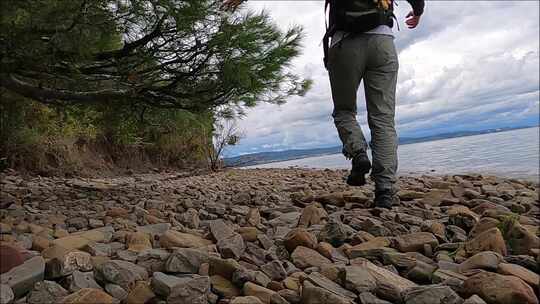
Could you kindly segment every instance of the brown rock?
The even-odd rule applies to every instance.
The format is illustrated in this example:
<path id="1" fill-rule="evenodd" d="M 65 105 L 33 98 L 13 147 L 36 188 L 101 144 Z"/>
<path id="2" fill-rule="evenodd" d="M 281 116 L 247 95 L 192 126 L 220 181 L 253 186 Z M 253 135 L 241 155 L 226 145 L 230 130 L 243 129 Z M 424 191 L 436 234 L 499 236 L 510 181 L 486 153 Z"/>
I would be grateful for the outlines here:
<path id="1" fill-rule="evenodd" d="M 497 228 L 500 223 L 500 221 L 496 219 L 489 217 L 482 217 L 476 224 L 473 228 L 469 233 L 469 236 L 473 238 L 479 234 L 492 228 Z"/>
<path id="2" fill-rule="evenodd" d="M 492 251 L 504 256 L 507 254 L 506 244 L 499 229 L 497 228 L 492 228 L 488 230 L 481 233 L 471 240 L 467 241 L 460 252 L 457 253 L 461 256 L 471 256 L 480 252 L 485 251 Z"/>
<path id="3" fill-rule="evenodd" d="M 128 246 L 128 250 L 136 252 L 140 252 L 148 249 L 152 249 L 152 246 L 149 234 L 141 232 L 133 232 L 135 233 L 131 233 L 126 236 L 126 245 Z"/>
<path id="4" fill-rule="evenodd" d="M 358 251 L 363 251 L 367 250 L 372 249 L 387 247 L 391 244 L 390 240 L 386 237 L 376 237 L 370 240 L 359 244 L 345 250 L 346 254 L 350 257 L 354 257 L 358 256 L 354 253 Z"/>
<path id="5" fill-rule="evenodd" d="M 308 227 L 314 225 L 322 224 L 324 219 L 326 219 L 328 216 L 327 212 L 317 203 L 313 203 L 303 209 L 302 213 L 299 220 L 298 227 Z"/>
<path id="6" fill-rule="evenodd" d="M 243 290 L 243 294 L 247 296 L 253 296 L 259 299 L 262 303 L 267 304 L 271 304 L 271 299 L 274 294 L 276 294 L 276 292 L 272 290 L 266 288 L 255 284 L 250 282 L 248 282 L 244 284 Z"/>
<path id="7" fill-rule="evenodd" d="M 212 244 L 212 241 L 208 240 L 196 235 L 178 232 L 173 230 L 169 230 L 163 234 L 160 238 L 160 246 L 169 249 L 174 247 L 185 248 L 198 248 L 207 246 Z"/>
<path id="8" fill-rule="evenodd" d="M 24 258 L 20 251 L 16 248 L 12 246 L 6 245 L 0 245 L 0 274 L 7 272 L 13 268 L 18 266 L 24 263 Z"/>
<path id="9" fill-rule="evenodd" d="M 32 250 L 38 251 L 40 252 L 49 247 L 51 244 L 50 240 L 44 237 L 37 235 L 33 235 L 32 240 Z"/>
<path id="10" fill-rule="evenodd" d="M 261 223 L 261 217 L 258 208 L 250 208 L 246 217 L 246 220 L 249 225 L 256 227 L 260 225 Z"/>
<path id="11" fill-rule="evenodd" d="M 508 234 L 505 235 L 505 239 L 507 240 L 511 250 L 512 254 L 522 255 L 532 255 L 532 250 L 540 248 L 540 238 L 536 235 L 527 229 L 522 225 L 518 224 L 514 224 Z"/>
<path id="12" fill-rule="evenodd" d="M 143 281 L 138 281 L 130 292 L 125 300 L 124 300 L 126 304 L 138 304 L 145 303 L 152 299 L 156 296 L 152 290 L 147 282 Z"/>
<path id="13" fill-rule="evenodd" d="M 285 236 L 284 241 L 285 248 L 290 252 L 292 252 L 299 246 L 301 246 L 313 249 L 317 247 L 317 238 L 312 234 L 302 227 L 293 229 Z"/>
<path id="14" fill-rule="evenodd" d="M 396 238 L 397 246 L 400 251 L 405 252 L 424 251 L 424 245 L 430 245 L 432 249 L 439 245 L 437 238 L 431 233 L 426 232 L 418 232 L 399 236 Z"/>
<path id="15" fill-rule="evenodd" d="M 103 291 L 98 289 L 88 288 L 84 288 L 64 298 L 61 302 L 63 304 L 113 304 L 115 299 Z"/>
<path id="16" fill-rule="evenodd" d="M 459 272 L 463 273 L 473 269 L 482 269 L 492 271 L 496 271 L 499 266 L 499 264 L 503 261 L 503 257 L 499 254 L 495 252 L 487 251 L 483 251 L 485 252 L 480 252 L 474 255 L 463 262 L 459 266 Z"/>
<path id="17" fill-rule="evenodd" d="M 501 263 L 498 268 L 498 273 L 506 275 L 511 275 L 520 278 L 531 286 L 536 290 L 540 289 L 539 288 L 540 282 L 540 276 L 537 274 L 531 271 L 526 268 L 519 265 L 507 263 Z"/>
<path id="18" fill-rule="evenodd" d="M 124 208 L 120 207 L 113 207 L 109 209 L 106 214 L 107 216 L 116 217 L 126 217 L 129 215 L 130 211 Z"/>
<path id="19" fill-rule="evenodd" d="M 319 267 L 325 264 L 331 264 L 332 262 L 314 250 L 303 246 L 298 246 L 294 251 L 291 256 L 293 262 L 298 268 L 303 269 L 310 267 Z"/>
<path id="20" fill-rule="evenodd" d="M 213 289 L 215 293 L 223 297 L 228 298 L 232 298 L 240 295 L 241 291 L 235 286 L 234 286 L 232 282 L 223 277 L 219 275 L 214 275 L 210 277 L 212 289 Z"/>
<path id="21" fill-rule="evenodd" d="M 254 296 L 243 296 L 241 297 L 237 297 L 231 300 L 230 304 L 264 304 L 260 299 Z"/>
<path id="22" fill-rule="evenodd" d="M 477 294 L 489 304 L 538 304 L 538 300 L 532 288 L 519 278 L 514 276 L 502 275 L 483 271 L 468 278 L 464 283 L 462 291 L 466 296 L 470 296 Z"/>
<path id="23" fill-rule="evenodd" d="M 435 189 L 425 194 L 421 201 L 424 204 L 432 206 L 439 206 L 446 199 L 450 198 L 451 194 L 449 190 L 447 189 L 442 190 L 440 189 Z"/>
<path id="24" fill-rule="evenodd" d="M 460 205 L 456 205 L 451 207 L 448 211 L 449 219 L 449 224 L 457 226 L 467 231 L 471 230 L 478 221 L 479 220 L 479 216 L 470 210 L 468 207 Z"/>
<path id="25" fill-rule="evenodd" d="M 245 241 L 252 242 L 256 242 L 258 239 L 258 234 L 259 232 L 257 228 L 255 227 L 241 227 L 237 229 L 237 233 L 239 233 Z"/>

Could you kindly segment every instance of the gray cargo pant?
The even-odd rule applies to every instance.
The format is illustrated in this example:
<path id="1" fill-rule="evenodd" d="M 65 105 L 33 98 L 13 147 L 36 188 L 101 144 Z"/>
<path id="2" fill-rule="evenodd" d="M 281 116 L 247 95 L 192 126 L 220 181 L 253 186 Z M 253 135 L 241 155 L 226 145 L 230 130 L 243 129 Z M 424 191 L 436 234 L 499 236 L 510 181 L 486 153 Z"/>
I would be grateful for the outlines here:
<path id="1" fill-rule="evenodd" d="M 395 115 L 395 98 L 398 68 L 398 59 L 392 35 L 356 34 L 344 38 L 329 50 L 328 61 L 328 68 L 334 105 L 333 118 L 343 145 L 343 153 L 348 158 L 352 158 L 360 153 L 365 153 L 367 149 L 367 144 L 356 118 L 357 110 L 357 90 L 363 79 L 365 92 L 369 127 L 371 131 L 372 169 L 371 177 L 375 181 L 377 190 L 386 190 L 397 191 L 396 183 L 397 159 L 397 138 L 394 119 Z"/>

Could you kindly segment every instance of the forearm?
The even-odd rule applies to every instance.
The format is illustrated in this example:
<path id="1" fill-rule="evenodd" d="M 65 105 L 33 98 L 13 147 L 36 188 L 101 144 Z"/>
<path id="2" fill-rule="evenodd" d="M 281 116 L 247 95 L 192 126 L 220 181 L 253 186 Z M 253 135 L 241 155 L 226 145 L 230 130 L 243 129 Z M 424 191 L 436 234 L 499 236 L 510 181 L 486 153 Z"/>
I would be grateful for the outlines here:
<path id="1" fill-rule="evenodd" d="M 425 5 L 425 1 L 423 0 L 407 0 L 410 4 L 412 6 L 413 10 L 415 16 L 420 16 L 423 14 Z"/>

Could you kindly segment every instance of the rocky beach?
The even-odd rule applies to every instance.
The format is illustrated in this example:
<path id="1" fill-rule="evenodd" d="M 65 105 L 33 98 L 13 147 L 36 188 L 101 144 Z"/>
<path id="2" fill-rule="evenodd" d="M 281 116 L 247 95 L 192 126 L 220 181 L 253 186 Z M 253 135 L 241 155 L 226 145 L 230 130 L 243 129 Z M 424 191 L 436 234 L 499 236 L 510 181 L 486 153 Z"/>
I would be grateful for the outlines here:
<path id="1" fill-rule="evenodd" d="M 76 303 L 281 304 L 384 304 L 393 303 L 416 304 L 539 304 L 539 185 L 534 182 L 478 175 L 428 176 L 405 176 L 400 178 L 400 204 L 390 210 L 373 208 L 373 184 L 355 188 L 344 185 L 345 170 L 273 169 L 237 169 L 196 176 L 182 173 L 159 173 L 98 179 L 39 177 L 24 177 L 13 171 L 1 172 L 0 223 L 0 303 Z"/>

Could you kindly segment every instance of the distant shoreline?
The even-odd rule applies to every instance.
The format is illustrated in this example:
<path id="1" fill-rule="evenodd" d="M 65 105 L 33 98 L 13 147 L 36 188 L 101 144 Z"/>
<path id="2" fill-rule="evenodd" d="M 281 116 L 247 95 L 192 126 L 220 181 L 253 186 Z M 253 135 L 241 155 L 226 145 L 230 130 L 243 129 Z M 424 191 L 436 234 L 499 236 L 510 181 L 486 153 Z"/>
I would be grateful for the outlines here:
<path id="1" fill-rule="evenodd" d="M 275 163 L 314 157 L 324 156 L 329 155 L 340 154 L 342 147 L 340 146 L 334 146 L 334 147 L 307 149 L 295 149 L 280 151 L 262 152 L 227 158 L 225 158 L 225 163 L 227 167 L 249 167 L 259 165 Z M 400 138 L 400 142 L 399 145 L 406 145 L 427 142 L 432 142 L 455 138 L 469 137 L 488 134 L 499 133 L 524 129 L 535 128 L 540 127 L 540 125 L 536 125 L 534 126 L 528 126 L 509 128 L 500 128 L 477 131 L 466 131 L 438 134 L 429 136 L 414 138 Z"/>

